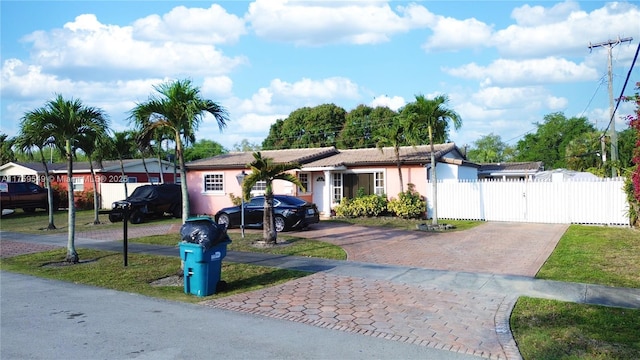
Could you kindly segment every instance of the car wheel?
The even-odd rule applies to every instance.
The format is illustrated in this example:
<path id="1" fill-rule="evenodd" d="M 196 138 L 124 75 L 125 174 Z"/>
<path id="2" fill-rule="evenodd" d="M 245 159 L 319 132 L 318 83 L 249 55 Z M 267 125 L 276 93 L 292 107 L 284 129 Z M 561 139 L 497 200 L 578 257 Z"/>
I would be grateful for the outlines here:
<path id="1" fill-rule="evenodd" d="M 217 223 L 221 225 L 225 225 L 226 228 L 229 228 L 231 224 L 230 223 L 230 219 L 228 215 L 229 214 L 223 213 L 218 216 Z"/>
<path id="2" fill-rule="evenodd" d="M 286 224 L 285 222 L 285 218 L 281 216 L 276 216 L 274 220 L 275 228 L 276 232 L 280 232 L 285 231 Z"/>
<path id="3" fill-rule="evenodd" d="M 122 215 L 120 214 L 109 214 L 109 221 L 113 223 L 122 221 Z"/>
<path id="4" fill-rule="evenodd" d="M 37 210 L 34 208 L 28 207 L 30 208 L 23 208 L 23 211 L 26 213 L 33 213 Z"/>
<path id="5" fill-rule="evenodd" d="M 130 223 L 133 224 L 139 224 L 143 222 L 144 216 L 142 212 L 135 210 L 137 211 L 132 212 L 130 216 Z"/>

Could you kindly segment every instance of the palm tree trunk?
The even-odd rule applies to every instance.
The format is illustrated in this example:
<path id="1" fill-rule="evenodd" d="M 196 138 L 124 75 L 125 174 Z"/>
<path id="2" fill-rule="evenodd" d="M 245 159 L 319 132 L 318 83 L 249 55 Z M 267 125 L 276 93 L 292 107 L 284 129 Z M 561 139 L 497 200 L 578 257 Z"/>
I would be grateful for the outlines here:
<path id="1" fill-rule="evenodd" d="M 396 158 L 396 162 L 398 171 L 400 186 L 400 192 L 404 192 L 403 179 L 403 177 L 401 167 L 400 157 L 399 153 L 399 149 L 396 147 L 394 150 Z"/>
<path id="2" fill-rule="evenodd" d="M 125 199 L 128 198 L 127 180 L 126 177 L 124 169 L 123 160 L 121 156 L 119 159 L 120 160 L 121 174 L 121 181 L 122 181 L 124 185 Z"/>
<path id="3" fill-rule="evenodd" d="M 180 170 L 182 198 L 182 220 L 183 224 L 187 222 L 187 220 L 190 216 L 190 206 L 188 193 L 187 182 L 187 178 L 184 158 L 182 149 L 182 145 L 179 132 L 176 132 L 176 151 L 177 155 L 180 165 Z M 174 178 L 174 184 L 175 182 L 175 176 Z"/>
<path id="4" fill-rule="evenodd" d="M 90 173 L 92 178 L 92 182 L 94 191 L 93 195 L 94 209 L 94 219 L 93 224 L 96 225 L 100 224 L 99 216 L 98 199 L 97 182 L 91 156 L 88 157 L 89 160 L 90 166 Z"/>
<path id="5" fill-rule="evenodd" d="M 277 233 L 275 229 L 274 219 L 273 212 L 273 193 L 268 191 L 265 195 L 264 214 L 263 235 L 264 242 L 268 245 L 275 245 L 277 242 Z"/>
<path id="6" fill-rule="evenodd" d="M 158 154 L 159 172 L 159 176 L 160 184 L 162 184 L 164 183 L 164 179 L 163 168 L 162 159 L 161 154 L 162 156 L 162 151 L 161 142 L 157 142 L 159 143 L 158 150 Z"/>
<path id="7" fill-rule="evenodd" d="M 73 173 L 73 163 L 70 140 L 66 139 L 66 147 L 68 167 L 67 171 L 68 179 L 68 234 L 67 253 L 65 261 L 72 263 L 78 263 L 80 260 L 75 248 L 75 213 L 74 196 L 73 181 L 72 177 Z"/>
<path id="8" fill-rule="evenodd" d="M 432 127 L 428 126 L 429 137 L 430 145 L 431 160 L 431 165 L 432 193 L 433 212 L 432 221 L 432 225 L 438 225 L 437 208 L 437 184 L 436 165 L 434 145 L 433 142 Z"/>
<path id="9" fill-rule="evenodd" d="M 52 189 L 48 166 L 44 157 L 43 153 L 41 148 L 40 155 L 41 153 L 41 160 L 45 170 L 45 184 L 47 188 L 48 202 L 48 212 L 49 222 L 47 230 L 53 230 L 57 228 L 54 224 L 54 208 L 53 189 Z"/>
<path id="10" fill-rule="evenodd" d="M 142 154 L 142 160 L 143 166 L 148 180 L 153 186 L 153 182 L 149 180 L 151 178 L 148 170 L 144 156 L 144 154 Z"/>

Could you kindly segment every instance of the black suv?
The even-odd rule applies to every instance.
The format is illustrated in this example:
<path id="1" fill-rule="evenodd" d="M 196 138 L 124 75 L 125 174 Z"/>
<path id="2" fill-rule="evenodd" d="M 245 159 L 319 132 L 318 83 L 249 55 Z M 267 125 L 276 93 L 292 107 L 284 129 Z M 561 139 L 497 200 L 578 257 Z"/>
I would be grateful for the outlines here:
<path id="1" fill-rule="evenodd" d="M 160 217 L 168 214 L 179 219 L 182 215 L 182 201 L 181 186 L 177 184 L 161 184 L 157 185 L 146 185 L 136 188 L 132 194 L 125 200 L 116 201 L 112 205 L 112 209 L 109 215 L 110 222 L 118 222 L 123 220 L 124 216 L 124 211 L 128 209 L 130 215 L 129 219 L 132 224 L 138 224 L 150 217 Z"/>

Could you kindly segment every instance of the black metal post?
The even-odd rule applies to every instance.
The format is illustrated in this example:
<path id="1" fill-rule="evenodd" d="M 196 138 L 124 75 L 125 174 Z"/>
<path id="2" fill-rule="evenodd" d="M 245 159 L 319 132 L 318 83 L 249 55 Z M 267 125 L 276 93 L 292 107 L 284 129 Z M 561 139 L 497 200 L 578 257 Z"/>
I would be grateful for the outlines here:
<path id="1" fill-rule="evenodd" d="M 128 223 L 130 215 L 130 212 L 128 207 L 124 207 L 123 212 L 123 254 L 124 266 L 127 267 L 128 265 Z"/>

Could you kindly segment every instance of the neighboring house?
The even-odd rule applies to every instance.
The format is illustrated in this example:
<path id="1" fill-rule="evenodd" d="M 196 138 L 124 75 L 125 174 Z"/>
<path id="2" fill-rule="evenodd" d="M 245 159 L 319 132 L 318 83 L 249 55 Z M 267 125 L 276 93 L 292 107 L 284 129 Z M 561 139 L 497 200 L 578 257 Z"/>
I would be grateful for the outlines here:
<path id="1" fill-rule="evenodd" d="M 174 167 L 172 163 L 165 161 L 159 162 L 157 158 L 145 159 L 148 175 L 141 159 L 131 159 L 123 160 L 124 176 L 123 176 L 119 160 L 113 160 L 97 162 L 93 165 L 99 192 L 102 183 L 119 183 L 126 182 L 130 183 L 147 182 L 160 183 L 161 179 L 168 184 L 174 182 Z M 30 181 L 45 187 L 45 168 L 41 162 L 10 162 L 0 166 L 0 181 Z M 93 183 L 88 162 L 74 162 L 72 183 L 75 193 L 93 189 Z M 64 189 L 68 187 L 67 168 L 67 163 L 52 163 L 48 166 L 51 183 Z"/>
<path id="2" fill-rule="evenodd" d="M 333 147 L 261 151 L 263 157 L 273 158 L 277 162 L 298 162 L 302 168 L 296 173 L 305 187 L 305 191 L 294 187 L 291 183 L 280 181 L 274 182 L 274 192 L 280 194 L 291 194 L 316 203 L 324 216 L 329 216 L 332 208 L 339 203 L 343 197 L 354 198 L 361 188 L 365 194 L 384 194 L 390 197 L 394 197 L 403 190 L 407 190 L 407 184 L 414 184 L 417 191 L 426 196 L 428 189 L 428 181 L 430 174 L 430 145 L 400 147 L 400 157 L 403 177 L 404 189 L 400 189 L 398 172 L 394 150 L 390 147 L 381 149 L 374 148 L 364 149 L 338 150 Z M 231 195 L 238 197 L 241 195 L 241 188 L 236 177 L 243 171 L 250 172 L 247 166 L 253 159 L 252 152 L 234 152 L 187 163 L 187 181 L 193 214 L 215 214 L 219 209 L 231 205 Z M 454 143 L 435 145 L 435 156 L 438 163 L 438 181 L 457 180 L 476 180 L 478 165 L 466 161 Z M 257 184 L 251 195 L 262 193 L 264 184 Z"/>
<path id="3" fill-rule="evenodd" d="M 507 162 L 503 163 L 488 163 L 480 164 L 478 171 L 478 179 L 493 180 L 498 180 L 502 181 L 509 180 L 526 180 L 524 179 L 532 180 L 539 172 L 544 171 L 544 166 L 543 162 Z"/>

